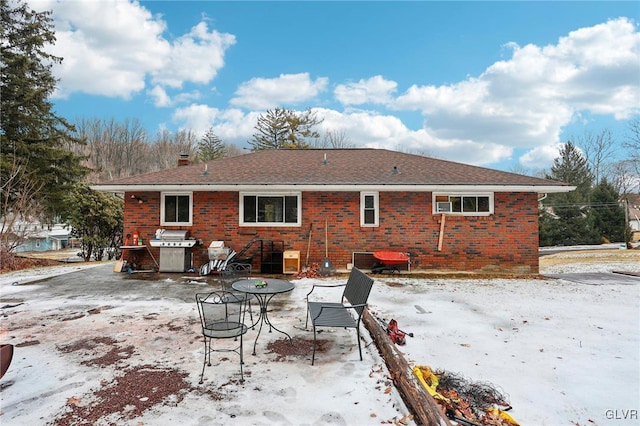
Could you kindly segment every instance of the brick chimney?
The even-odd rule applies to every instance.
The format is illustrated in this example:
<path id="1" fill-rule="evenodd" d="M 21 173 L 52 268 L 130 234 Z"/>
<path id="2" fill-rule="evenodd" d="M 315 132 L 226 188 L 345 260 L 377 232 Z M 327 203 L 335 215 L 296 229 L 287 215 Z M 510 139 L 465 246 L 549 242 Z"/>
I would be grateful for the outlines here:
<path id="1" fill-rule="evenodd" d="M 178 166 L 186 166 L 190 164 L 189 155 L 190 154 L 185 153 L 181 153 L 179 158 L 178 161 Z"/>

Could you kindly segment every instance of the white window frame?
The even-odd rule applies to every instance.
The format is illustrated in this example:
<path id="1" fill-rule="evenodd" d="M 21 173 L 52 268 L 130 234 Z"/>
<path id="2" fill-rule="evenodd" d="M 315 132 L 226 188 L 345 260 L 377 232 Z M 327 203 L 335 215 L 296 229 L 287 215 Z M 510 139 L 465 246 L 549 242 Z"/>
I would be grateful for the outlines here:
<path id="1" fill-rule="evenodd" d="M 161 197 L 160 208 L 160 226 L 192 226 L 193 222 L 193 192 L 161 192 L 160 197 Z M 165 221 L 165 196 L 189 196 L 189 218 L 188 222 L 173 222 Z"/>
<path id="2" fill-rule="evenodd" d="M 437 206 L 436 201 L 437 197 L 447 196 L 449 201 L 451 197 L 488 197 L 489 205 L 489 212 L 457 212 L 453 211 L 444 213 L 449 215 L 468 216 L 489 216 L 494 214 L 494 193 L 443 193 L 445 192 L 435 193 L 435 191 L 432 195 L 432 215 L 438 215 L 443 214 L 443 212 L 438 212 L 436 206 Z"/>
<path id="3" fill-rule="evenodd" d="M 379 227 L 379 192 L 360 192 L 360 227 Z M 366 202 L 365 204 L 366 197 L 370 197 L 369 196 L 373 197 L 374 205 L 373 209 L 374 211 L 374 223 L 365 223 L 365 218 Z"/>
<path id="4" fill-rule="evenodd" d="M 239 226 L 248 227 L 300 227 L 302 220 L 302 192 L 279 192 L 275 193 L 263 192 L 240 192 L 238 201 L 239 205 Z M 283 197 L 281 198 L 294 196 L 297 197 L 297 213 L 296 222 L 244 222 L 244 196 L 267 197 Z"/>

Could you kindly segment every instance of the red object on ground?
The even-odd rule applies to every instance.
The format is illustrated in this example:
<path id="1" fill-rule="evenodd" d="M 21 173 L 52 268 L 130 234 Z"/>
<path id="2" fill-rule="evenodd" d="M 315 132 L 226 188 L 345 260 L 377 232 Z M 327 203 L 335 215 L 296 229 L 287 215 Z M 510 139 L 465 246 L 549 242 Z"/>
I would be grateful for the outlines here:
<path id="1" fill-rule="evenodd" d="M 394 265 L 405 264 L 409 262 L 410 258 L 408 254 L 403 252 L 385 251 L 377 251 L 372 253 L 375 258 L 381 262 L 386 265 Z"/>
<path id="2" fill-rule="evenodd" d="M 0 374 L 0 378 L 2 378 L 8 369 L 12 359 L 13 355 L 14 348 L 12 344 L 2 344 L 0 347 L 0 359 L 1 365 Z"/>
<path id="3" fill-rule="evenodd" d="M 400 345 L 406 344 L 405 333 L 400 331 L 398 327 L 397 321 L 395 319 L 391 319 L 386 330 L 390 337 L 393 343 Z"/>

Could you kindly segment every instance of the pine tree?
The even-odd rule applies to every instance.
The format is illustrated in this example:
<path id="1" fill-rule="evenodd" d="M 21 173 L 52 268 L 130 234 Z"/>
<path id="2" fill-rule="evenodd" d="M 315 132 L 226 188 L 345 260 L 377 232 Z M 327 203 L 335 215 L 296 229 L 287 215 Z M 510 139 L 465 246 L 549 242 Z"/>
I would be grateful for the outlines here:
<path id="1" fill-rule="evenodd" d="M 587 161 L 576 147 L 571 142 L 567 142 L 560 150 L 560 156 L 554 160 L 554 164 L 546 178 L 564 182 L 576 186 L 575 190 L 568 193 L 550 194 L 545 201 L 545 208 L 541 211 L 540 224 L 540 244 L 549 245 L 598 244 L 599 240 L 598 234 L 588 217 L 588 205 L 591 191 L 592 177 Z"/>
<path id="2" fill-rule="evenodd" d="M 625 211 L 619 200 L 620 196 L 613 186 L 605 178 L 594 188 L 591 198 L 592 207 L 590 211 L 590 216 L 594 227 L 599 234 L 603 242 L 624 242 L 626 233 Z"/>
<path id="3" fill-rule="evenodd" d="M 200 161 L 204 162 L 225 157 L 227 153 L 226 146 L 218 136 L 214 133 L 213 128 L 209 128 L 198 144 L 198 157 Z"/>
<path id="4" fill-rule="evenodd" d="M 593 182 L 593 177 L 587 160 L 572 142 L 567 142 L 560 150 L 560 156 L 554 160 L 554 164 L 551 169 L 551 174 L 546 178 L 568 183 L 577 187 L 571 194 L 578 200 L 586 201 Z"/>
<path id="5" fill-rule="evenodd" d="M 321 135 L 313 128 L 324 120 L 317 118 L 316 114 L 309 109 L 303 112 L 297 112 L 292 110 L 280 108 L 276 108 L 272 110 L 267 110 L 265 114 L 261 114 L 258 118 L 256 127 L 257 133 L 255 133 L 249 143 L 252 147 L 252 151 L 257 151 L 267 149 L 308 149 L 311 145 L 308 141 L 309 138 L 317 139 Z"/>
<path id="6" fill-rule="evenodd" d="M 0 112 L 0 151 L 1 155 L 0 172 L 3 188 L 5 176 L 16 176 L 20 179 L 36 180 L 29 185 L 42 188 L 33 198 L 33 203 L 41 205 L 43 218 L 52 218 L 61 211 L 63 195 L 74 182 L 85 176 L 88 170 L 80 165 L 82 158 L 72 153 L 71 146 L 80 142 L 71 137 L 73 127 L 66 120 L 56 115 L 48 98 L 54 91 L 57 83 L 51 72 L 52 64 L 60 63 L 62 59 L 46 52 L 45 47 L 55 42 L 51 12 L 36 12 L 29 9 L 23 1 L 12 2 L 0 0 L 0 49 L 1 53 Z M 17 185 L 15 193 L 2 193 L 4 203 L 11 211 L 15 207 L 12 201 L 18 197 L 21 185 Z"/>

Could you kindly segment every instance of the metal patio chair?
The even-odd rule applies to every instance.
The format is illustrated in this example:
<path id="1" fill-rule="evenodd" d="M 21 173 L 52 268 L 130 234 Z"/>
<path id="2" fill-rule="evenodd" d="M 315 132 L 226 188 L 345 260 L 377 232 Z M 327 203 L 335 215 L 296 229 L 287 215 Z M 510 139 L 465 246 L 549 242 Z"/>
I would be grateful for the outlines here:
<path id="1" fill-rule="evenodd" d="M 238 354 L 240 358 L 240 364 L 241 382 L 244 382 L 243 371 L 243 335 L 248 332 L 248 327 L 243 323 L 244 315 L 244 303 L 238 303 L 236 297 L 233 293 L 225 291 L 219 291 L 208 293 L 200 293 L 196 294 L 196 301 L 201 322 L 205 348 L 203 366 L 199 384 L 203 383 L 204 372 L 206 366 L 211 366 L 211 352 L 234 352 Z M 213 346 L 213 340 L 218 339 L 239 339 L 239 346 L 229 348 L 229 346 L 217 348 Z"/>
<path id="2" fill-rule="evenodd" d="M 243 279 L 247 279 L 251 277 L 252 269 L 252 264 L 236 263 L 226 265 L 224 270 L 220 271 L 220 276 L 223 290 L 234 294 L 238 303 L 245 303 L 245 312 L 249 311 L 251 323 L 253 324 L 252 307 L 251 302 L 254 297 L 253 295 L 236 291 L 232 289 L 233 282 Z"/>
<path id="3" fill-rule="evenodd" d="M 362 361 L 362 354 L 360 338 L 360 327 L 361 319 L 367 305 L 367 302 L 374 280 L 362 272 L 358 268 L 353 267 L 346 284 L 330 285 L 314 285 L 311 290 L 307 295 L 307 319 L 305 325 L 305 329 L 307 328 L 308 320 L 311 319 L 314 335 L 314 342 L 312 360 L 312 365 L 314 365 L 316 346 L 316 329 L 319 327 L 329 327 L 336 328 L 340 327 L 356 329 L 360 360 Z M 339 302 L 317 302 L 309 301 L 309 297 L 316 288 L 340 287 L 344 285 L 345 289 Z"/>

